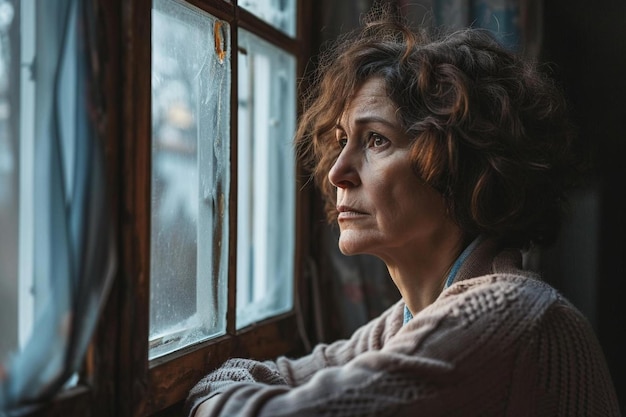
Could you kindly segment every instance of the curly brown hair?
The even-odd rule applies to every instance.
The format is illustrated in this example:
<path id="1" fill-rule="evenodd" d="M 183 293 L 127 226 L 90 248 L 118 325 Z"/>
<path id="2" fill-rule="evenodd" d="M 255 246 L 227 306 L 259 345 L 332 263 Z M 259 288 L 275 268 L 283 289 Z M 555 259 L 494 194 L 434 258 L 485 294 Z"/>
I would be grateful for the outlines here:
<path id="1" fill-rule="evenodd" d="M 413 139 L 411 156 L 414 173 L 445 197 L 450 215 L 468 236 L 483 235 L 498 237 L 513 245 L 549 244 L 557 237 L 564 212 L 568 187 L 576 183 L 580 166 L 572 151 L 573 130 L 567 116 L 565 99 L 557 84 L 537 64 L 502 47 L 487 31 L 470 28 L 447 34 L 430 35 L 423 31 L 415 31 L 397 18 L 385 14 L 369 18 L 360 29 L 341 38 L 322 57 L 311 87 L 304 96 L 304 108 L 296 135 L 296 145 L 299 156 L 309 166 L 326 202 L 328 220 L 336 219 L 335 203 L 336 191 L 326 176 L 339 154 L 334 132 L 337 122 L 354 92 L 370 77 L 381 77 L 385 82 L 388 95 L 397 105 L 402 126 Z"/>

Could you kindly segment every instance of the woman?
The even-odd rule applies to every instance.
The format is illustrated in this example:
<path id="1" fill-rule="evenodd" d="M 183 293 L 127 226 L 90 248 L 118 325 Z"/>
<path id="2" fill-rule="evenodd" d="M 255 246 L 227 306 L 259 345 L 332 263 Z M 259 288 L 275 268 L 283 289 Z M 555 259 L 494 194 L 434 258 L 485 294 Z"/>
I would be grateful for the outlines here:
<path id="1" fill-rule="evenodd" d="M 329 219 L 337 221 L 340 229 L 339 248 L 346 255 L 367 253 L 382 258 L 403 298 L 376 319 L 358 329 L 349 340 L 319 345 L 308 356 L 295 360 L 282 357 L 266 363 L 234 358 L 196 384 L 187 400 L 190 416 L 215 416 L 615 416 L 619 414 L 615 391 L 600 346 L 587 321 L 565 298 L 522 265 L 529 248 L 552 243 L 558 232 L 567 190 L 576 183 L 577 166 L 570 150 L 572 136 L 559 90 L 531 64 L 506 51 L 481 30 L 464 30 L 433 41 L 386 17 L 366 23 L 360 31 L 343 40 L 326 56 L 300 122 L 297 145 L 302 157 L 313 164 L 314 176 L 328 203 Z"/>

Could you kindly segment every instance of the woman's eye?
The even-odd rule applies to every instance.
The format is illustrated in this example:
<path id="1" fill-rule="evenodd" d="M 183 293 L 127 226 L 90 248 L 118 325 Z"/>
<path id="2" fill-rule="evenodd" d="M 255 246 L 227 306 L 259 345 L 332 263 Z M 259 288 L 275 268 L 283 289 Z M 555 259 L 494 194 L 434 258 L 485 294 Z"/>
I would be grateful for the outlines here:
<path id="1" fill-rule="evenodd" d="M 383 136 L 380 135 L 375 133 L 372 133 L 369 138 L 368 143 L 368 147 L 372 147 L 376 148 L 381 147 L 387 144 L 388 143 L 388 139 Z"/>
<path id="2" fill-rule="evenodd" d="M 347 144 L 347 138 L 339 138 L 337 141 L 338 144 L 341 149 L 345 148 L 345 147 Z"/>

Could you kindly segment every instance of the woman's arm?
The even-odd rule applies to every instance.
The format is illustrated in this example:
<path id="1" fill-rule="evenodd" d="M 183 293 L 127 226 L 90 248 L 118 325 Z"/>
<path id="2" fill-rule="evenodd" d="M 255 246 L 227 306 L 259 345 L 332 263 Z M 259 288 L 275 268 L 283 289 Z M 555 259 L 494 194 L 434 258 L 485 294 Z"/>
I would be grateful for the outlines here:
<path id="1" fill-rule="evenodd" d="M 369 332 L 371 340 L 386 340 L 379 350 L 360 350 L 355 347 L 369 345 L 357 343 L 346 352 L 360 351 L 347 362 L 331 365 L 305 377 L 296 385 L 271 362 L 259 368 L 255 364 L 244 373 L 232 372 L 227 382 L 214 375 L 203 405 L 192 410 L 198 410 L 194 417 L 307 417 L 354 417 L 367 415 L 420 416 L 448 415 L 479 416 L 523 415 L 530 410 L 541 410 L 540 415 L 551 416 L 566 415 L 587 416 L 589 410 L 603 410 L 602 416 L 619 416 L 615 393 L 611 388 L 600 349 L 586 349 L 580 354 L 581 346 L 597 346 L 592 332 L 583 317 L 545 284 L 525 277 L 492 275 L 465 281 L 446 290 L 434 304 L 419 313 L 395 334 L 386 339 Z M 608 388 L 601 396 L 596 392 L 587 390 L 584 401 L 567 387 L 579 387 L 572 378 L 585 380 L 584 386 Z M 330 355 L 327 347 L 317 355 L 333 358 L 335 353 L 341 358 L 345 348 L 340 346 Z M 249 364 L 233 362 L 234 368 Z M 574 375 L 571 366 L 582 371 Z M 546 362 L 547 354 L 556 360 Z M 295 360 L 289 366 L 297 369 Z"/>
<path id="2" fill-rule="evenodd" d="M 271 385 L 287 385 L 293 387 L 306 383 L 315 373 L 322 369 L 345 364 L 361 353 L 372 350 L 380 350 L 384 345 L 385 341 L 398 331 L 402 324 L 404 303 L 399 301 L 384 312 L 377 318 L 358 329 L 349 340 L 343 340 L 328 344 L 318 344 L 311 353 L 301 358 L 295 359 L 281 357 L 275 361 L 268 361 L 260 362 L 252 360 L 235 358 L 227 361 L 220 367 L 203 378 L 191 391 L 187 400 L 187 408 L 191 414 L 200 403 L 224 391 L 228 386 L 247 382 L 252 383 L 261 383 Z"/>

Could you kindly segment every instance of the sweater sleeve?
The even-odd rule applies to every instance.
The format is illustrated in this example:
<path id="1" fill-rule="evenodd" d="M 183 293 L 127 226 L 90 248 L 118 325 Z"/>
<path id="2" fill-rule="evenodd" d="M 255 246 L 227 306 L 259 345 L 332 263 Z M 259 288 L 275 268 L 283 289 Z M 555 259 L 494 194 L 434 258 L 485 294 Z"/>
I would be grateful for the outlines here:
<path id="1" fill-rule="evenodd" d="M 402 314 L 404 310 L 404 303 L 401 299 L 375 319 L 357 329 L 350 339 L 337 341 L 331 344 L 318 344 L 309 355 L 296 359 L 292 359 L 285 357 L 280 357 L 275 361 L 258 362 L 253 360 L 236 358 L 230 359 L 217 369 L 206 376 L 193 387 L 186 400 L 186 408 L 190 417 L 194 414 L 200 404 L 205 401 L 224 391 L 230 386 L 235 385 L 240 386 L 244 383 L 261 383 L 267 385 L 285 385 L 293 387 L 300 385 L 308 381 L 318 370 L 345 364 L 361 353 L 370 350 L 380 350 L 387 339 L 397 332 L 402 325 Z M 280 387 L 274 388 L 280 391 Z"/>
<path id="2" fill-rule="evenodd" d="M 349 339 L 337 341 L 331 344 L 317 344 L 311 353 L 301 358 L 293 359 L 281 357 L 276 360 L 277 369 L 291 386 L 298 386 L 307 382 L 318 371 L 325 368 L 344 365 L 363 352 L 380 350 L 390 338 L 398 332 L 402 326 L 403 322 L 404 302 L 400 300 L 389 308 L 378 317 L 357 329 Z"/>
<path id="3" fill-rule="evenodd" d="M 194 417 L 236 416 L 241 417 L 281 417 L 292 416 L 339 417 L 391 415 L 411 402 L 432 398 L 437 380 L 451 380 L 453 369 L 449 363 L 428 356 L 410 358 L 402 351 L 403 345 L 390 348 L 384 346 L 381 350 L 367 351 L 361 353 L 345 364 L 327 367 L 319 370 L 304 383 L 298 386 L 278 385 L 248 381 L 237 382 L 226 386 L 216 387 L 220 392 L 208 397 L 207 408 L 202 408 Z M 421 326 L 420 333 L 423 338 L 435 328 L 435 322 Z"/>
<path id="4" fill-rule="evenodd" d="M 478 358 L 464 351 L 479 351 L 487 339 L 479 337 L 485 328 L 484 319 L 486 315 L 469 316 L 463 305 L 467 298 L 462 294 L 448 297 L 419 313 L 407 324 L 402 326 L 403 304 L 397 304 L 380 318 L 358 330 L 350 340 L 316 348 L 312 354 L 295 361 L 279 359 L 274 365 L 287 384 L 273 385 L 248 376 L 232 378 L 233 372 L 228 372 L 228 382 L 219 374 L 225 370 L 223 366 L 208 376 L 209 380 L 216 378 L 204 395 L 196 398 L 189 415 L 193 416 L 202 402 L 206 400 L 195 417 L 277 417 L 296 416 L 335 417 L 423 415 L 430 416 L 456 410 L 465 410 L 464 416 L 476 416 L 485 410 L 479 407 L 474 414 L 459 406 L 472 400 L 472 391 L 479 387 L 470 377 L 479 375 L 487 354 L 497 350 L 486 347 Z M 485 306 L 486 310 L 498 310 L 505 307 L 491 303 Z M 465 393 L 458 387 L 470 387 Z"/>

